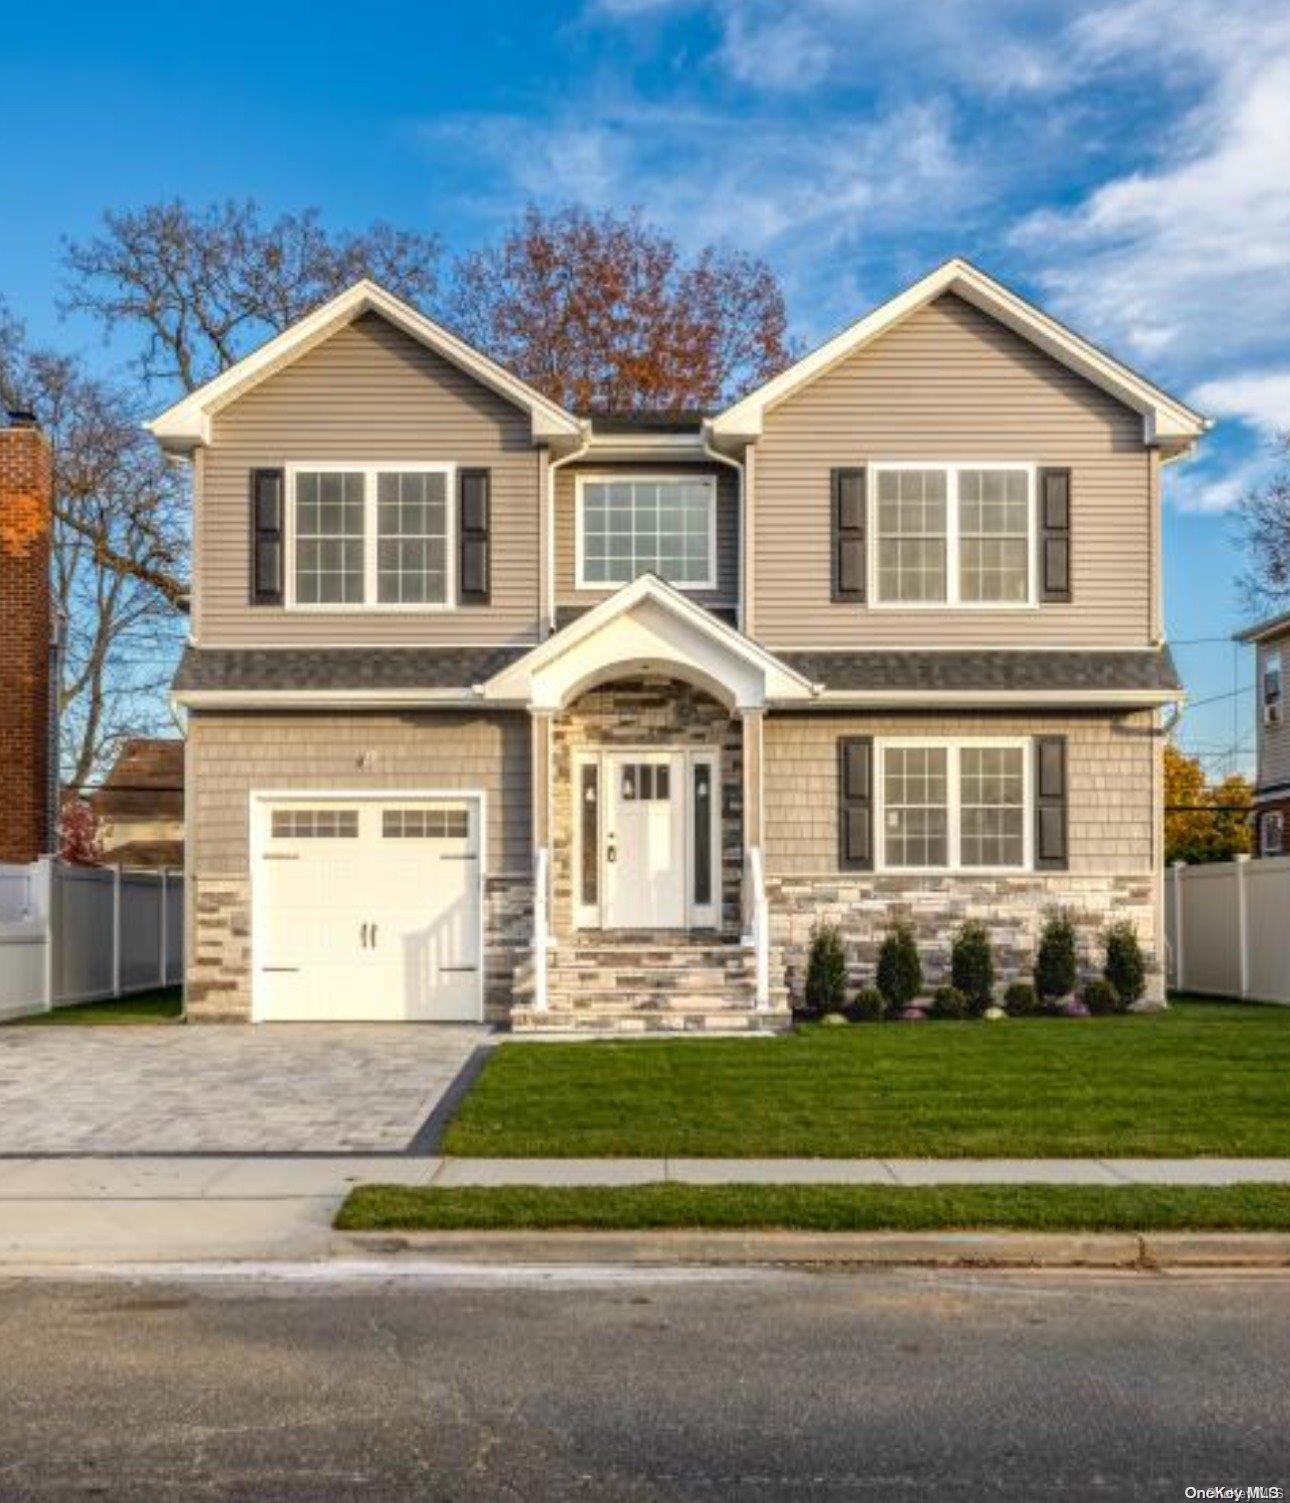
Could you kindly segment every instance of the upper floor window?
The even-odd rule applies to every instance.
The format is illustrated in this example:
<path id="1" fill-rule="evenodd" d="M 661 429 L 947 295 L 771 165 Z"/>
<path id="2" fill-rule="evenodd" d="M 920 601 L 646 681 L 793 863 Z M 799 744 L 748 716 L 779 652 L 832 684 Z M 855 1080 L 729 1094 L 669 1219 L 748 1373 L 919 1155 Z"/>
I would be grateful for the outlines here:
<path id="1" fill-rule="evenodd" d="M 453 520 L 449 503 L 451 466 L 368 465 L 327 467 L 299 466 L 290 471 L 291 520 L 288 535 L 288 603 L 295 606 L 438 607 L 452 605 L 451 551 Z"/>
<path id="2" fill-rule="evenodd" d="M 1034 541 L 1034 469 L 1026 465 L 899 465 L 874 465 L 877 504 L 873 540 L 878 605 L 1026 606 L 1035 603 Z"/>
<path id="3" fill-rule="evenodd" d="M 1282 698 L 1282 661 L 1280 649 L 1274 649 L 1264 657 L 1263 664 L 1261 697 L 1262 701 L 1262 717 L 1265 725 L 1280 724 L 1283 715 Z"/>
<path id="4" fill-rule="evenodd" d="M 579 588 L 612 588 L 628 582 L 649 571 L 681 589 L 712 589 L 716 587 L 716 561 L 715 478 L 711 476 L 662 476 L 619 478 L 580 476 L 577 507 L 577 584 Z"/>

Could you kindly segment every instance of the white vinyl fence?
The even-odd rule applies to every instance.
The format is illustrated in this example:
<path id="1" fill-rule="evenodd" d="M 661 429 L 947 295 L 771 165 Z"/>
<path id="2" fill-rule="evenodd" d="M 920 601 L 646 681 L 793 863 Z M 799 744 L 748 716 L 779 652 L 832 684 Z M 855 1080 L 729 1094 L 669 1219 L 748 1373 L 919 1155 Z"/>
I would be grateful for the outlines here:
<path id="1" fill-rule="evenodd" d="M 1170 986 L 1178 990 L 1290 1004 L 1290 857 L 1258 859 L 1242 857 L 1231 862 L 1189 866 L 1179 863 L 1170 870 L 1166 886 L 1166 933 L 1168 944 Z"/>
<path id="2" fill-rule="evenodd" d="M 28 866 L 0 864 L 0 1018 L 25 1015 L 80 1002 L 109 998 L 179 982 L 182 976 L 183 876 L 176 872 L 77 867 L 45 858 Z"/>

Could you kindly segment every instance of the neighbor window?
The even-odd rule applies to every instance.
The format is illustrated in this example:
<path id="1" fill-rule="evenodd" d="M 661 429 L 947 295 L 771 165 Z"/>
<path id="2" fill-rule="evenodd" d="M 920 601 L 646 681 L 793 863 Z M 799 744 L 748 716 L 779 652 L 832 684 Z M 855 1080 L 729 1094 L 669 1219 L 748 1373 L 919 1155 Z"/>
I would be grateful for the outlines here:
<path id="1" fill-rule="evenodd" d="M 1283 813 L 1279 811 L 1271 811 L 1261 815 L 1260 826 L 1260 853 L 1265 856 L 1280 856 L 1283 850 Z"/>
<path id="2" fill-rule="evenodd" d="M 680 588 L 715 588 L 715 480 L 709 476 L 638 479 L 583 478 L 580 483 L 578 510 L 578 586 L 584 588 L 614 587 L 631 581 L 643 573 L 652 572 Z"/>
<path id="3" fill-rule="evenodd" d="M 1033 598 L 1033 472 L 1029 466 L 879 466 L 874 467 L 876 480 L 875 559 L 879 604 L 1025 605 Z"/>
<path id="4" fill-rule="evenodd" d="M 1282 658 L 1279 650 L 1273 650 L 1264 658 L 1262 682 L 1262 710 L 1264 723 L 1269 725 L 1280 724 L 1282 717 Z"/>
<path id="5" fill-rule="evenodd" d="M 293 532 L 292 603 L 299 606 L 437 606 L 451 603 L 450 545 L 451 541 L 450 466 L 358 466 L 333 469 L 301 468 L 292 473 Z"/>
<path id="6" fill-rule="evenodd" d="M 980 868 L 1021 868 L 1027 864 L 1028 798 L 1027 743 L 974 743 L 887 743 L 880 745 L 881 833 L 881 865 L 893 869 Z"/>

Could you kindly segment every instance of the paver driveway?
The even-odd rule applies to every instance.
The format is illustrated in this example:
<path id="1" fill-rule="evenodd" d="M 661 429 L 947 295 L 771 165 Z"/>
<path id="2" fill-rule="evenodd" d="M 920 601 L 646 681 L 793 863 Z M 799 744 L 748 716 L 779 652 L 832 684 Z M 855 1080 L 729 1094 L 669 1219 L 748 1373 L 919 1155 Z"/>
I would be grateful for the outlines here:
<path id="1" fill-rule="evenodd" d="M 0 1029 L 0 1153 L 396 1152 L 404 1150 L 476 1048 L 489 1036 L 486 1028 L 452 1025 L 262 1025 L 209 1027 Z"/>

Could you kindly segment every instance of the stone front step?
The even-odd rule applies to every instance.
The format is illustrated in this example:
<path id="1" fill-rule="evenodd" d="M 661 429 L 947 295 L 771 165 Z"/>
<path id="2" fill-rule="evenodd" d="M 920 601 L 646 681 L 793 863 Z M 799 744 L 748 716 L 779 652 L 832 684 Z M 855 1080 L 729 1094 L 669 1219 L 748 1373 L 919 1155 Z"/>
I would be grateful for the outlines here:
<path id="1" fill-rule="evenodd" d="M 734 1009 L 729 1007 L 639 1008 L 624 1007 L 586 1011 L 553 1004 L 544 1012 L 536 1012 L 526 1005 L 512 1010 L 511 1021 L 513 1031 L 526 1036 L 566 1035 L 613 1038 L 703 1033 L 752 1035 L 787 1032 L 791 1025 L 791 1014 L 786 1011 L 755 1011 Z"/>

